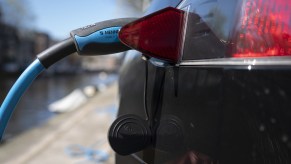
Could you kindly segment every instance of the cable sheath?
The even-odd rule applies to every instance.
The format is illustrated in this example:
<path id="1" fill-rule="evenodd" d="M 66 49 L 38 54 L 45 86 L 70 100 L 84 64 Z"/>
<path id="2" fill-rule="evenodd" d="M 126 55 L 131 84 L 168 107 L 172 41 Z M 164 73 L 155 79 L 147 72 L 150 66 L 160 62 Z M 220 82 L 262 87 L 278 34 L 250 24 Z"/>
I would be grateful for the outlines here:
<path id="1" fill-rule="evenodd" d="M 75 46 L 74 41 L 72 38 L 68 38 L 58 43 L 44 51 L 38 55 L 37 56 L 37 57 L 42 64 L 46 69 L 50 67 L 52 65 L 64 58 L 73 53 L 77 50 Z"/>
<path id="2" fill-rule="evenodd" d="M 10 90 L 8 94 L 2 104 L 0 110 L 0 140 L 2 139 L 5 129 L 10 118 L 14 110 L 20 99 L 25 92 L 29 87 L 33 81 L 45 68 L 37 58 L 21 75 Z"/>

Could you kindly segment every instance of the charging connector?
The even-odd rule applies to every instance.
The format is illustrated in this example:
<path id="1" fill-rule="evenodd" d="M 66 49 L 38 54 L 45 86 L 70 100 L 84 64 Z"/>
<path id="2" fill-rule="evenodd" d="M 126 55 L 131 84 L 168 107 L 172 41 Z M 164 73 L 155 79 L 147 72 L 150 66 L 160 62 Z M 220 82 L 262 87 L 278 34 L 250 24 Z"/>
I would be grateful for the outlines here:
<path id="1" fill-rule="evenodd" d="M 86 26 L 82 28 L 77 29 L 71 32 L 71 37 L 75 39 L 74 40 L 77 50 L 78 54 L 84 56 L 89 55 L 93 56 L 96 55 L 100 55 L 111 54 L 125 51 L 130 49 L 132 49 L 121 43 L 118 37 L 119 30 L 125 25 L 137 19 L 135 18 L 121 18 L 119 19 L 115 19 L 101 22 Z"/>
<path id="2" fill-rule="evenodd" d="M 59 43 L 39 54 L 37 57 L 46 69 L 55 63 L 65 57 L 75 52 L 82 56 L 91 56 L 111 54 L 125 51 L 131 49 L 122 43 L 121 43 L 118 37 L 118 33 L 121 28 L 125 25 L 137 19 L 135 18 L 122 18 L 118 19 L 114 19 L 106 21 L 100 22 L 90 25 L 71 31 L 71 37 Z"/>
<path id="3" fill-rule="evenodd" d="M 123 18 L 121 19 L 115 19 L 94 24 L 75 30 L 71 32 L 71 38 L 65 40 L 55 45 L 36 56 L 37 57 L 36 61 L 31 64 L 18 79 L 9 92 L 3 103 L 0 108 L 0 140 L 1 140 L 5 129 L 10 118 L 15 108 L 21 97 L 32 82 L 41 72 L 65 57 L 77 51 L 79 55 L 100 55 L 111 54 L 125 51 L 131 49 L 119 41 L 118 34 L 120 28 L 125 25 L 136 19 L 134 18 Z"/>

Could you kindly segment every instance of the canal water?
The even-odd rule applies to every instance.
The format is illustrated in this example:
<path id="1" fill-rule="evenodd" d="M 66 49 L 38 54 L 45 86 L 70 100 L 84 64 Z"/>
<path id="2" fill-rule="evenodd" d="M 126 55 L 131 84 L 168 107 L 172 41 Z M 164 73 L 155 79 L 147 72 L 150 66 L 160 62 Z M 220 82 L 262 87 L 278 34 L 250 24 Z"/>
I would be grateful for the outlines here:
<path id="1" fill-rule="evenodd" d="M 6 130 L 4 138 L 10 138 L 15 136 L 33 127 L 44 123 L 56 114 L 48 111 L 48 105 L 55 101 L 59 100 L 70 93 L 75 89 L 79 88 L 83 88 L 89 85 L 97 85 L 101 83 L 108 84 L 114 82 L 117 78 L 117 74 L 108 74 L 108 76 L 104 76 L 104 74 L 92 73 L 86 73 L 88 74 L 68 75 L 42 76 L 37 78 L 32 84 L 22 98 L 17 106 L 13 115 L 10 121 Z M 17 77 L 0 77 L 0 103 L 1 105 L 5 97 L 9 90 L 16 80 Z"/>

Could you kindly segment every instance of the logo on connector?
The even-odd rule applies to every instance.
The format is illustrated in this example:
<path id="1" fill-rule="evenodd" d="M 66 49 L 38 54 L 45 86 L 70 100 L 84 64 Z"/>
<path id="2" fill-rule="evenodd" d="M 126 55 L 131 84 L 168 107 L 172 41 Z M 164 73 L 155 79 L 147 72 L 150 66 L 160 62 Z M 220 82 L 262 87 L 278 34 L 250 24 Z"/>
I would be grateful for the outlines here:
<path id="1" fill-rule="evenodd" d="M 106 31 L 100 31 L 100 35 L 109 35 L 118 34 L 119 30 L 110 30 Z"/>

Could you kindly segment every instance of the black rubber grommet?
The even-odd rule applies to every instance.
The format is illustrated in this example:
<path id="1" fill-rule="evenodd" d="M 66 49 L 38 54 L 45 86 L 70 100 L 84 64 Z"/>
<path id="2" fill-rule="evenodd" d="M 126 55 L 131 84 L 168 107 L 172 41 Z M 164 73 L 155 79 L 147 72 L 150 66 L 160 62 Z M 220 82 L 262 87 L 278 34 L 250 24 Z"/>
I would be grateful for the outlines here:
<path id="1" fill-rule="evenodd" d="M 145 148 L 151 144 L 151 132 L 147 122 L 138 116 L 130 114 L 126 115 L 124 115 L 116 119 L 112 124 L 109 130 L 109 132 L 108 136 L 109 142 L 113 150 L 117 153 L 121 155 L 128 155 L 139 151 Z"/>
<path id="2" fill-rule="evenodd" d="M 154 143 L 154 147 L 160 150 L 168 152 L 176 152 L 183 149 L 184 145 L 185 130 L 184 129 L 183 123 L 178 117 L 170 115 L 169 115 L 162 118 L 155 129 Z"/>

